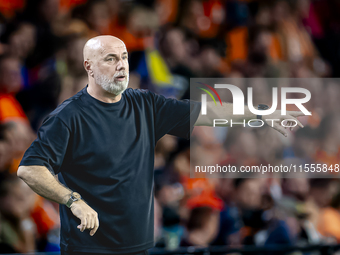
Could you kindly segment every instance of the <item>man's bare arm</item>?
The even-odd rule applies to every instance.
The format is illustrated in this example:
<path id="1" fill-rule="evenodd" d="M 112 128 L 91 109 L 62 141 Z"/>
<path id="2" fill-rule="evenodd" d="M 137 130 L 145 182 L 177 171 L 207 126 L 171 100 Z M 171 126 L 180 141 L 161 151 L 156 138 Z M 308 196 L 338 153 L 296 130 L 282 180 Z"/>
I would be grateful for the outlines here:
<path id="1" fill-rule="evenodd" d="M 228 120 L 232 119 L 234 123 L 235 122 L 243 122 L 243 120 L 248 121 L 252 119 L 256 119 L 258 117 L 251 112 L 247 106 L 244 106 L 244 115 L 233 115 L 233 104 L 224 102 L 222 106 L 218 105 L 217 106 L 212 102 L 207 102 L 207 115 L 203 115 L 200 113 L 198 118 L 194 126 L 213 126 L 213 119 L 224 119 Z M 295 123 L 291 121 L 287 121 L 286 127 L 281 126 L 281 121 L 288 119 L 294 119 L 297 123 L 298 126 L 303 127 L 303 126 L 297 118 L 297 117 L 305 115 L 300 111 L 287 111 L 287 115 L 281 115 L 281 110 L 276 110 L 275 112 L 269 115 L 266 115 L 266 118 L 278 120 L 274 122 L 272 128 L 276 130 L 282 134 L 282 135 L 287 136 L 287 132 L 285 130 L 288 126 L 291 130 Z"/>
<path id="2" fill-rule="evenodd" d="M 60 183 L 45 166 L 20 166 L 17 172 L 18 177 L 25 181 L 28 186 L 35 192 L 41 196 L 50 200 L 56 202 L 60 204 L 66 204 L 69 198 L 72 191 Z"/>
<path id="3" fill-rule="evenodd" d="M 25 181 L 30 188 L 38 194 L 43 197 L 60 204 L 66 204 L 68 201 L 72 192 L 72 191 L 60 183 L 52 174 L 46 167 L 33 165 L 34 166 L 20 166 L 17 172 L 18 177 Z M 81 220 L 81 224 L 77 226 L 82 232 L 86 229 L 91 229 L 90 235 L 94 235 L 97 230 L 99 226 L 98 214 L 88 205 L 82 200 L 80 200 L 72 203 L 70 208 L 73 214 Z"/>

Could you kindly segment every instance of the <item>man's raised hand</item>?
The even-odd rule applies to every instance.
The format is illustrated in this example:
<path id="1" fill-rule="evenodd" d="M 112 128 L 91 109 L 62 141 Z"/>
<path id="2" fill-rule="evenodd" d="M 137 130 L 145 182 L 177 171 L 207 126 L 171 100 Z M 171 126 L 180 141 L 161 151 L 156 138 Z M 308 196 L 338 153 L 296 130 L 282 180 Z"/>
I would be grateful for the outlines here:
<path id="1" fill-rule="evenodd" d="M 297 125 L 301 127 L 302 128 L 304 127 L 301 123 L 296 117 L 305 116 L 303 112 L 299 111 L 288 111 L 287 110 L 286 115 L 281 115 L 281 110 L 276 110 L 275 112 L 269 115 L 267 115 L 268 119 L 272 119 L 281 120 L 279 121 L 273 121 L 273 125 L 270 125 L 271 127 L 279 132 L 286 137 L 287 137 L 287 134 L 286 130 L 287 128 L 291 130 L 293 130 L 295 123 L 296 120 Z M 281 122 L 285 120 L 287 120 L 285 127 L 281 125 Z"/>

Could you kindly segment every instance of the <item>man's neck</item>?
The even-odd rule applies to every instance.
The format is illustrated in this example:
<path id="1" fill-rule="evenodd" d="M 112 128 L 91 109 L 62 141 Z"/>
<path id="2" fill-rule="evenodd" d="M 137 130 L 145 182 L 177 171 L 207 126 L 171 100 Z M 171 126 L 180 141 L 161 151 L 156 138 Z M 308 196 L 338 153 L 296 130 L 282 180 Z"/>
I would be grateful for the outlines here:
<path id="1" fill-rule="evenodd" d="M 121 94 L 117 95 L 117 96 L 113 94 L 106 91 L 99 86 L 94 84 L 95 85 L 91 85 L 89 84 L 87 88 L 87 91 L 89 95 L 100 101 L 107 103 L 114 103 L 119 102 L 121 98 Z"/>

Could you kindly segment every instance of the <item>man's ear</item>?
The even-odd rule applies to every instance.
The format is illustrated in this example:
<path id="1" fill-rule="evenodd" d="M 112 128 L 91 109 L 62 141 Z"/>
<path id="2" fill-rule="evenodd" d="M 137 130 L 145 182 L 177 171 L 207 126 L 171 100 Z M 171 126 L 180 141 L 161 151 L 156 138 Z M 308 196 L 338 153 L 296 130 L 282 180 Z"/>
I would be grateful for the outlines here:
<path id="1" fill-rule="evenodd" d="M 92 62 L 88 60 L 85 60 L 84 63 L 84 67 L 88 74 L 93 77 Z"/>

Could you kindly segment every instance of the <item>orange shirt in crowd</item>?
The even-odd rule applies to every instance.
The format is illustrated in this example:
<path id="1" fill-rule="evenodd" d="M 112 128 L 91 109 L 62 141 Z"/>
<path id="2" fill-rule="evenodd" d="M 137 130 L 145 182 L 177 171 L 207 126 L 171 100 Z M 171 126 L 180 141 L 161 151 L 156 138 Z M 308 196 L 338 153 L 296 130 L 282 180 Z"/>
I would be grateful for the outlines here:
<path id="1" fill-rule="evenodd" d="M 237 60 L 245 61 L 248 56 L 248 47 L 249 49 L 248 40 L 248 27 L 237 27 L 226 34 L 225 41 L 228 46 L 226 55 L 227 55 L 228 62 L 239 61 Z M 271 33 L 271 42 L 268 50 L 269 50 L 268 54 L 273 62 L 276 62 L 283 59 L 283 55 L 281 42 L 278 34 L 274 33 Z"/>
<path id="2" fill-rule="evenodd" d="M 314 58 L 317 54 L 312 41 L 309 35 L 304 27 L 298 25 L 295 20 L 291 19 L 287 19 L 283 21 L 282 20 L 280 28 L 281 34 L 283 41 L 283 45 L 284 59 L 287 61 L 299 61 L 307 58 Z"/>
<path id="3" fill-rule="evenodd" d="M 14 96 L 10 94 L 0 94 L 0 122 L 4 123 L 5 122 L 13 120 L 20 120 L 25 122 L 28 123 L 28 120 L 21 106 Z"/>
<path id="4" fill-rule="evenodd" d="M 1 0 L 0 3 L 0 13 L 2 13 L 6 18 L 10 18 L 14 16 L 16 12 L 16 11 L 21 10 L 23 9 L 25 5 L 27 0 Z M 83 4 L 87 2 L 87 0 L 60 0 L 59 3 L 59 8 L 61 12 L 67 12 L 71 9 L 78 5 Z"/>
<path id="5" fill-rule="evenodd" d="M 25 0 L 1 0 L 0 3 L 0 13 L 4 15 L 4 17 L 9 18 L 13 17 L 14 16 L 16 11 L 21 9 L 23 8 L 25 4 Z"/>
<path id="6" fill-rule="evenodd" d="M 37 231 L 39 235 L 45 237 L 48 233 L 48 232 L 54 228 L 58 228 L 59 226 L 59 215 L 58 213 L 50 202 L 40 196 L 36 195 L 36 199 L 34 207 L 32 211 L 31 212 L 31 216 L 34 220 L 37 226 Z"/>
<path id="7" fill-rule="evenodd" d="M 76 6 L 82 4 L 84 4 L 88 1 L 86 0 L 60 0 L 59 3 L 59 9 L 60 11 L 65 13 L 70 11 L 70 10 Z"/>
<path id="8" fill-rule="evenodd" d="M 203 1 L 202 4 L 204 13 L 204 17 L 200 17 L 198 21 L 197 21 L 199 25 L 198 27 L 199 29 L 199 33 L 200 37 L 207 38 L 212 38 L 216 37 L 220 29 L 221 24 L 225 15 L 223 14 L 224 12 L 224 7 L 221 1 L 219 0 L 212 0 L 208 1 Z"/>
<path id="9" fill-rule="evenodd" d="M 215 188 L 213 183 L 209 182 L 209 179 L 203 178 L 191 178 L 183 176 L 181 181 L 189 197 L 186 203 L 186 206 L 191 209 L 196 207 L 207 206 L 218 210 L 222 210 L 223 206 L 223 201 L 216 195 Z"/>
<path id="10" fill-rule="evenodd" d="M 1 94 L 0 92 L 0 123 L 5 123 L 11 121 L 18 121 L 28 124 L 26 125 L 30 125 L 29 121 L 22 108 L 18 101 L 17 101 L 13 95 L 9 94 Z M 9 171 L 14 174 L 17 170 L 19 166 L 22 156 L 21 156 L 17 158 L 13 158 L 11 165 L 9 167 Z"/>
<path id="11" fill-rule="evenodd" d="M 320 215 L 320 216 L 318 224 L 318 230 L 323 236 L 328 237 L 333 237 L 338 241 L 336 242 L 340 243 L 340 214 L 339 210 L 330 207 L 330 208 L 323 209 Z"/>
<path id="12" fill-rule="evenodd" d="M 174 23 L 176 20 L 178 12 L 178 8 L 179 0 L 157 0 L 157 7 L 156 7 L 160 21 L 161 25 L 164 25 L 168 23 Z"/>
<path id="13" fill-rule="evenodd" d="M 334 165 L 337 164 L 339 165 L 340 163 L 340 148 L 339 148 L 337 153 L 330 155 L 326 152 L 322 150 L 318 150 L 315 155 L 314 158 L 315 161 L 318 162 L 326 164 L 330 167 L 332 165 L 334 171 Z"/>

